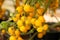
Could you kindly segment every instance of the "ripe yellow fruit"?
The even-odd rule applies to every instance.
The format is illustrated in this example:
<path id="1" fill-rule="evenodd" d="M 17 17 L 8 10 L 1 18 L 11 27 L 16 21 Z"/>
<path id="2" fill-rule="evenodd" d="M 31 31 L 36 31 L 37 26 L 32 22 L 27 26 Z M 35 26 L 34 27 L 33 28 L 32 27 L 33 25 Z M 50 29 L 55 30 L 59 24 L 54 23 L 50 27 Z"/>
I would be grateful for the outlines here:
<path id="1" fill-rule="evenodd" d="M 43 28 L 46 32 L 48 29 L 48 25 L 46 23 L 43 27 Z"/>
<path id="2" fill-rule="evenodd" d="M 20 18 L 20 14 L 18 13 L 14 16 L 18 19 Z"/>
<path id="3" fill-rule="evenodd" d="M 25 26 L 26 30 L 30 30 L 31 26 L 30 28 L 30 25 L 27 25 Z"/>
<path id="4" fill-rule="evenodd" d="M 17 40 L 24 40 L 20 37 L 19 36 Z"/>
<path id="5" fill-rule="evenodd" d="M 36 8 L 39 8 L 41 6 L 39 5 L 41 4 L 37 3 L 35 4 Z"/>
<path id="6" fill-rule="evenodd" d="M 3 29 L 1 30 L 2 34 L 5 34 L 7 32 L 5 31 L 7 30 Z"/>
<path id="7" fill-rule="evenodd" d="M 25 27 L 26 26 L 21 26 L 20 29 L 21 32 L 26 33 L 27 31 Z"/>
<path id="8" fill-rule="evenodd" d="M 20 32 L 17 28 L 15 31 L 16 38 L 17 37 L 21 36 L 20 35 Z"/>
<path id="9" fill-rule="evenodd" d="M 26 4 L 24 7 L 24 11 L 29 12 L 30 10 L 30 5 Z"/>
<path id="10" fill-rule="evenodd" d="M 35 26 L 38 26 L 36 27 L 41 26 L 42 26 L 42 24 L 40 20 L 36 20 L 35 22 Z"/>
<path id="11" fill-rule="evenodd" d="M 18 13 L 14 16 L 16 17 L 12 17 L 12 19 L 15 23 L 16 22 L 19 20 L 20 16 L 20 14 Z"/>
<path id="12" fill-rule="evenodd" d="M 16 40 L 16 37 L 14 36 L 10 36 L 9 40 Z"/>
<path id="13" fill-rule="evenodd" d="M 31 17 L 27 17 L 26 21 L 25 19 L 25 24 L 28 25 L 31 23 Z"/>
<path id="14" fill-rule="evenodd" d="M 18 28 L 19 27 L 23 26 L 23 21 L 22 20 L 18 20 L 17 23 Z"/>
<path id="15" fill-rule="evenodd" d="M 43 33 L 41 32 L 42 33 L 38 33 L 37 36 L 38 38 L 42 38 L 43 37 Z"/>
<path id="16" fill-rule="evenodd" d="M 40 22 L 44 23 L 45 21 L 44 17 L 43 16 L 39 16 L 38 19 Z"/>
<path id="17" fill-rule="evenodd" d="M 21 19 L 23 22 L 25 21 L 26 17 L 24 16 L 22 16 Z"/>
<path id="18" fill-rule="evenodd" d="M 42 15 L 44 10 L 43 8 L 39 8 L 38 10 L 37 8 L 37 13 L 40 15 Z"/>
<path id="19" fill-rule="evenodd" d="M 31 20 L 33 18 L 30 16 L 28 16 L 26 20 Z"/>
<path id="20" fill-rule="evenodd" d="M 27 4 L 24 6 L 24 11 L 27 12 L 33 12 L 34 10 L 34 8 Z"/>
<path id="21" fill-rule="evenodd" d="M 15 9 L 20 13 L 24 12 L 23 11 L 23 7 L 21 6 L 19 6 Z"/>
<path id="22" fill-rule="evenodd" d="M 30 20 L 26 20 L 25 23 L 27 25 L 31 24 L 30 23 Z"/>
<path id="23" fill-rule="evenodd" d="M 29 16 L 32 17 L 34 16 L 34 13 L 29 13 Z"/>
<path id="24" fill-rule="evenodd" d="M 14 17 L 12 17 L 12 20 L 15 22 L 19 21 L 18 20 L 18 18 Z"/>
<path id="25" fill-rule="evenodd" d="M 31 24 L 35 25 L 33 24 L 35 24 L 35 20 L 37 19 L 33 18 L 31 20 Z"/>
<path id="26" fill-rule="evenodd" d="M 37 30 L 37 32 L 43 32 L 43 27 L 38 27 Z"/>
<path id="27" fill-rule="evenodd" d="M 8 32 L 10 35 L 14 35 L 15 34 L 15 30 L 13 26 L 8 28 Z"/>
<path id="28" fill-rule="evenodd" d="M 34 12 L 34 7 L 30 7 L 30 12 Z"/>

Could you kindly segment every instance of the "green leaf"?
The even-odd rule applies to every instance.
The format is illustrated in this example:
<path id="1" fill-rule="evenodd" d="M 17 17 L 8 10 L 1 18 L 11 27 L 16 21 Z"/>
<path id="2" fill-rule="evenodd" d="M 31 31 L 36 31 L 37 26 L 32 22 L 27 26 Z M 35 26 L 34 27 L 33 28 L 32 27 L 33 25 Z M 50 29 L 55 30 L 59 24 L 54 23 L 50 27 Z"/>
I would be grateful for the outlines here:
<path id="1" fill-rule="evenodd" d="M 8 27 L 8 23 L 6 21 L 2 21 L 1 24 L 2 28 L 5 28 L 7 30 Z"/>

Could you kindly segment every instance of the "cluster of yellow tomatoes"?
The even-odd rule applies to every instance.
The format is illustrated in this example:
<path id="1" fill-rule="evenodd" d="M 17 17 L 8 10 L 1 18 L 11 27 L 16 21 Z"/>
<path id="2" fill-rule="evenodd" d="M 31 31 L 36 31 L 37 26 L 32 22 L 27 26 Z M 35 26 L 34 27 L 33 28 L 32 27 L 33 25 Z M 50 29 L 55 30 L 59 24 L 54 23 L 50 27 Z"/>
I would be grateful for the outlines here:
<path id="1" fill-rule="evenodd" d="M 8 31 L 7 31 L 4 29 L 1 30 L 1 34 L 3 35 L 7 33 L 11 36 L 7 39 L 9 40 L 23 40 L 23 39 L 20 34 L 21 34 L 19 30 L 20 29 L 15 29 L 14 26 L 12 26 L 8 28 Z"/>
<path id="2" fill-rule="evenodd" d="M 17 7 L 16 9 L 17 13 L 12 17 L 12 20 L 16 23 L 18 28 L 21 32 L 26 33 L 30 30 L 31 30 L 31 23 L 33 25 L 33 29 L 34 27 L 38 33 L 37 37 L 38 35 L 38 38 L 41 38 L 45 35 L 48 28 L 48 25 L 46 24 L 45 23 L 44 17 L 43 16 L 44 8 L 40 7 L 40 4 L 38 2 L 34 5 L 36 6 L 32 6 L 28 4 L 23 4 Z"/>
<path id="3" fill-rule="evenodd" d="M 13 14 L 15 15 L 10 18 L 16 23 L 18 29 L 15 29 L 14 26 L 9 27 L 8 30 L 9 36 L 10 34 L 9 40 L 24 40 L 21 36 L 21 31 L 22 33 L 26 33 L 30 30 L 32 29 L 30 28 L 33 28 L 38 32 L 37 36 L 38 38 L 42 38 L 46 33 L 48 29 L 48 25 L 46 23 L 45 25 L 45 20 L 43 16 L 43 15 L 45 8 L 42 7 L 39 2 L 36 2 L 33 6 L 29 4 L 26 3 L 25 5 L 24 3 L 21 5 L 20 6 L 18 2 L 19 2 L 18 0 L 16 6 L 17 4 L 16 8 L 17 7 L 16 9 L 17 13 Z M 57 4 L 57 2 L 55 6 L 59 6 Z M 4 29 L 2 32 L 4 33 Z M 22 1 L 25 2 L 25 1 L 26 0 Z M 47 2 L 49 1 L 47 0 L 46 0 Z M 1 14 L 0 16 L 1 18 Z M 53 5 L 53 4 L 52 3 L 52 5 Z M 51 5 L 51 7 L 52 7 L 52 6 Z M 34 26 L 31 26 L 32 25 Z"/>
<path id="4" fill-rule="evenodd" d="M 15 15 L 10 18 L 16 23 L 17 27 L 17 29 L 14 28 L 14 26 L 10 26 L 8 29 L 8 34 L 10 35 L 9 40 L 25 40 L 21 37 L 21 33 L 27 33 L 30 29 L 31 31 L 31 28 L 37 29 L 35 30 L 38 32 L 37 36 L 38 38 L 42 38 L 46 33 L 48 29 L 48 25 L 46 24 L 45 23 L 44 16 L 43 18 L 43 13 L 45 9 L 42 7 L 41 7 L 40 3 L 37 2 L 33 5 L 35 6 L 33 6 L 29 4 L 24 4 L 24 3 L 21 5 L 20 6 L 17 0 L 18 7 L 17 5 L 16 8 L 17 6 L 16 11 L 18 12 L 13 14 Z M 1 12 L 1 13 L 0 17 L 1 19 L 4 14 L 5 10 L 2 11 L 4 12 Z M 5 32 L 5 30 L 2 30 L 3 35 Z M 24 0 L 23 2 L 25 2 Z M 34 26 L 31 26 L 32 25 Z"/>
<path id="5" fill-rule="evenodd" d="M 12 26 L 8 28 L 8 32 L 10 36 L 9 39 L 10 40 L 23 40 L 23 38 L 19 35 L 21 34 L 19 30 L 20 29 L 17 29 L 15 30 L 14 26 Z"/>

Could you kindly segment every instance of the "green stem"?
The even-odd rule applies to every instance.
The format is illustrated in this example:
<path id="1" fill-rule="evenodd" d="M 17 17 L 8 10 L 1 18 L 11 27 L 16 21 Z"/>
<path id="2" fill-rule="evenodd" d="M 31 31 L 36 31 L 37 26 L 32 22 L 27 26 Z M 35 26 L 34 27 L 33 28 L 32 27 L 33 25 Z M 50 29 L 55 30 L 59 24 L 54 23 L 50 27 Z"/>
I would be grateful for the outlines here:
<path id="1" fill-rule="evenodd" d="M 58 22 L 60 22 L 56 16 L 54 16 Z"/>
<path id="2" fill-rule="evenodd" d="M 7 21 L 8 22 L 12 21 L 11 20 L 10 17 Z"/>
<path id="3" fill-rule="evenodd" d="M 28 35 L 34 32 L 35 29 L 33 28 L 27 33 L 21 33 L 21 35 Z"/>
<path id="4" fill-rule="evenodd" d="M 32 34 L 32 37 L 28 40 L 32 40 L 37 34 L 37 32 L 35 32 L 33 36 Z"/>
<path id="5" fill-rule="evenodd" d="M 27 0 L 25 0 L 27 1 L 23 4 L 25 4 L 29 1 Z"/>
<path id="6" fill-rule="evenodd" d="M 44 14 L 47 10 L 48 6 L 49 7 L 52 0 L 49 0 L 45 8 L 45 11 L 43 13 L 44 16 Z"/>
<path id="7" fill-rule="evenodd" d="M 31 0 L 27 0 L 27 2 L 25 3 L 30 4 L 31 2 Z"/>
<path id="8" fill-rule="evenodd" d="M 27 34 L 29 34 L 33 33 L 35 29 L 34 28 L 30 30 Z"/>
<path id="9" fill-rule="evenodd" d="M 38 0 L 31 0 L 31 1 L 30 5 L 33 6 L 34 6 L 37 1 Z"/>
<path id="10" fill-rule="evenodd" d="M 42 0 L 38 0 L 38 1 L 42 7 Z"/>

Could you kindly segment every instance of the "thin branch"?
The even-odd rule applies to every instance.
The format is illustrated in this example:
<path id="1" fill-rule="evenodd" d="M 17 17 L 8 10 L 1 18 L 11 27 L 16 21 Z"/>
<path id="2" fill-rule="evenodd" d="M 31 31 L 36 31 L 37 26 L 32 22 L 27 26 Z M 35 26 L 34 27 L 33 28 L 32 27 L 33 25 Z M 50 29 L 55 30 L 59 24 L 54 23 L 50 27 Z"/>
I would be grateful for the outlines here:
<path id="1" fill-rule="evenodd" d="M 49 0 L 45 8 L 45 11 L 43 13 L 44 16 L 44 14 L 47 10 L 48 6 L 49 7 L 52 0 Z"/>
<path id="2" fill-rule="evenodd" d="M 28 40 L 31 40 L 36 36 L 38 32 L 35 32 L 33 36 L 32 34 L 32 37 Z"/>

